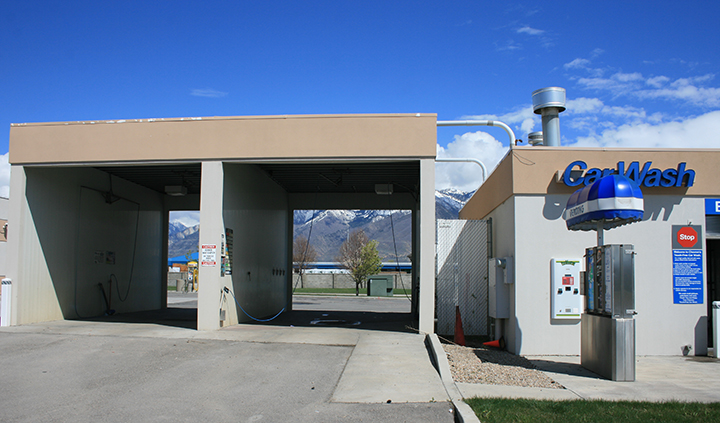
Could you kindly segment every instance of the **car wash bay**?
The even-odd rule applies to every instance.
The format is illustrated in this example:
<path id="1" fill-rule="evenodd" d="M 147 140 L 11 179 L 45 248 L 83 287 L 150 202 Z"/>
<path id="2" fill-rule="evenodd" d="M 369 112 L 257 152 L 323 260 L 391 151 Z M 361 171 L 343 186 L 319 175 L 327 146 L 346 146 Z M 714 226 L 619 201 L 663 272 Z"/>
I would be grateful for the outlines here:
<path id="1" fill-rule="evenodd" d="M 208 263 L 200 266 L 197 329 L 211 330 L 249 320 L 239 308 L 254 316 L 266 317 L 292 307 L 291 257 L 293 209 L 404 209 L 413 211 L 413 257 L 430 256 L 427 272 L 432 285 L 432 262 L 434 206 L 432 157 L 373 157 L 350 150 L 351 157 L 286 159 L 228 158 L 221 160 L 177 160 L 158 163 L 145 157 L 132 161 L 109 160 L 116 146 L 100 152 L 86 150 L 92 139 L 86 132 L 102 131 L 103 139 L 120 137 L 115 131 L 144 129 L 139 138 L 164 134 L 158 126 L 170 124 L 196 128 L 197 122 L 179 121 L 137 125 L 49 125 L 56 137 L 71 128 L 73 140 L 84 144 L 73 158 L 64 152 L 55 157 L 37 157 L 38 150 L 17 149 L 18 139 L 41 145 L 49 139 L 48 127 L 36 126 L 13 127 L 11 140 L 12 194 L 20 192 L 10 212 L 17 229 L 15 256 L 9 258 L 13 275 L 13 324 L 102 316 L 110 309 L 120 313 L 163 309 L 167 303 L 166 269 L 168 213 L 172 210 L 200 210 L 200 244 L 206 247 Z M 413 311 L 418 318 L 426 308 L 432 324 L 432 286 L 428 289 L 427 306 L 423 306 L 419 295 L 423 265 L 416 265 L 413 276 Z M 228 256 L 224 273 L 222 263 L 228 231 L 232 230 L 232 254 Z M 392 123 L 420 123 L 434 132 L 433 119 L 400 119 Z M 393 195 L 377 195 L 376 184 L 393 184 Z M 388 133 L 384 118 L 382 124 L 368 133 Z M 238 121 L 213 121 L 215 129 Z M 180 185 L 183 197 L 166 194 Z M 177 131 L 177 135 L 192 139 L 192 131 Z M 323 133 L 324 119 L 312 122 Z M 261 123 L 286 124 L 285 120 Z M 430 235 L 420 229 L 429 225 Z M 300 118 L 300 128 L 309 122 Z M 421 247 L 423 236 L 429 248 Z M 378 122 L 361 119 L 362 124 Z M 45 163 L 53 159 L 62 163 Z M 72 159 L 80 163 L 64 163 Z"/>
<path id="2" fill-rule="evenodd" d="M 38 229 L 41 246 L 47 258 L 61 256 L 49 262 L 49 269 L 63 318 L 70 319 L 103 316 L 110 310 L 118 313 L 162 309 L 167 295 L 165 267 L 167 218 L 169 210 L 200 208 L 202 164 L 182 164 L 158 166 L 106 166 L 95 168 L 26 168 L 28 191 L 36 194 L 29 197 L 29 210 Z M 201 210 L 201 233 L 211 231 L 214 224 L 220 234 L 233 233 L 232 256 L 223 258 L 223 244 L 230 244 L 226 238 L 215 244 L 216 264 L 201 266 L 199 312 L 200 324 L 227 326 L 250 320 L 245 314 L 262 318 L 277 314 L 281 310 L 291 310 L 292 276 L 291 272 L 292 224 L 292 202 L 314 208 L 335 208 L 414 209 L 416 193 L 402 187 L 418 185 L 419 164 L 411 162 L 387 162 L 378 164 L 367 163 L 267 165 L 228 163 L 211 163 L 204 166 L 223 175 L 219 183 L 206 185 L 211 194 L 216 186 L 223 187 L 222 210 L 218 219 Z M 375 181 L 394 181 L 397 187 L 392 196 L 375 194 Z M 175 184 L 187 187 L 187 194 L 181 197 L 164 195 L 163 188 Z M 213 279 L 221 281 L 217 296 L 205 295 Z M 60 228 L 54 223 L 62 215 L 65 225 Z M 65 239 L 64 248 L 53 248 L 61 239 Z M 218 303 L 225 316 L 219 320 Z M 208 305 L 209 311 L 203 311 L 203 301 Z M 222 260 L 227 262 L 223 273 Z"/>

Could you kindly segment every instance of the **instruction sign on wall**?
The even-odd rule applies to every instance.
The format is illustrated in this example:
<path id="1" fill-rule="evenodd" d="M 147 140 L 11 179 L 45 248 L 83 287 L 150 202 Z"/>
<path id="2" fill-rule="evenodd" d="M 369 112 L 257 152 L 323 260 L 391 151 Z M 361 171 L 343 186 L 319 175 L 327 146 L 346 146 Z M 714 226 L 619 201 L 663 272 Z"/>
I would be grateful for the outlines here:
<path id="1" fill-rule="evenodd" d="M 232 267 L 233 247 L 234 241 L 233 230 L 229 228 L 225 228 L 225 235 L 224 246 L 222 250 L 221 276 L 232 275 Z"/>
<path id="2" fill-rule="evenodd" d="M 216 266 L 217 248 L 217 244 L 202 244 L 201 249 L 201 266 Z"/>
<path id="3" fill-rule="evenodd" d="M 673 304 L 703 304 L 703 274 L 702 229 L 700 225 L 672 225 L 672 234 L 673 272 Z"/>

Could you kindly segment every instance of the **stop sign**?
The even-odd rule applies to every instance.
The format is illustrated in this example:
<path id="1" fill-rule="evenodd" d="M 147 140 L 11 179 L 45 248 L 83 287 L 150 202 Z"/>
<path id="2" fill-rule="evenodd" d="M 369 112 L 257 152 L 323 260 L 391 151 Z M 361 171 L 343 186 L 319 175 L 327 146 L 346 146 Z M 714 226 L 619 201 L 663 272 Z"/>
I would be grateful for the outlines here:
<path id="1" fill-rule="evenodd" d="M 698 239 L 698 234 L 693 228 L 689 227 L 684 227 L 677 231 L 677 241 L 682 247 L 687 248 L 691 248 L 697 243 Z"/>

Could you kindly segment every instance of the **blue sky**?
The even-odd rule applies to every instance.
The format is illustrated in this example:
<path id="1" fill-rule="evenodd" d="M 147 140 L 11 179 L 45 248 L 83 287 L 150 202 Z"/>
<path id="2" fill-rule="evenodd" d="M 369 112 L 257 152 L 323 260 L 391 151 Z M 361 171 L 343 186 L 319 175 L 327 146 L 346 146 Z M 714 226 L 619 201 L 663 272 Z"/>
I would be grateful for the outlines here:
<path id="1" fill-rule="evenodd" d="M 502 120 L 513 127 L 518 138 L 526 140 L 528 132 L 540 130 L 540 120 L 531 110 L 531 91 L 556 85 L 567 89 L 568 110 L 560 115 L 563 145 L 647 147 L 720 147 L 720 50 L 719 3 L 703 1 L 503 2 L 423 1 L 161 1 L 46 1 L 4 1 L 0 6 L 0 129 L 0 195 L 7 195 L 9 127 L 11 123 L 199 116 L 364 113 L 437 113 L 440 120 L 477 118 Z M 500 128 L 439 128 L 438 156 L 477 157 L 493 167 L 507 149 L 508 138 Z M 438 164 L 436 186 L 472 190 L 479 184 L 479 170 L 472 165 Z"/>

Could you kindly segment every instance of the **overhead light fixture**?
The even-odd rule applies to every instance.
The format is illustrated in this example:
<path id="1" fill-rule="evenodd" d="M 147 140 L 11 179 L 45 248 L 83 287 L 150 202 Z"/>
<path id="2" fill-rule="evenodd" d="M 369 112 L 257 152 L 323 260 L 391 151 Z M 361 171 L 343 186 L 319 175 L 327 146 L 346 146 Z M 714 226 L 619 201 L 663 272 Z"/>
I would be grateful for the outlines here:
<path id="1" fill-rule="evenodd" d="M 391 195 L 393 192 L 393 184 L 375 184 L 375 190 L 376 194 L 381 195 Z"/>
<path id="2" fill-rule="evenodd" d="M 183 196 L 187 194 L 187 187 L 180 185 L 167 185 L 169 186 L 165 186 L 165 192 L 167 195 L 174 196 Z"/>

